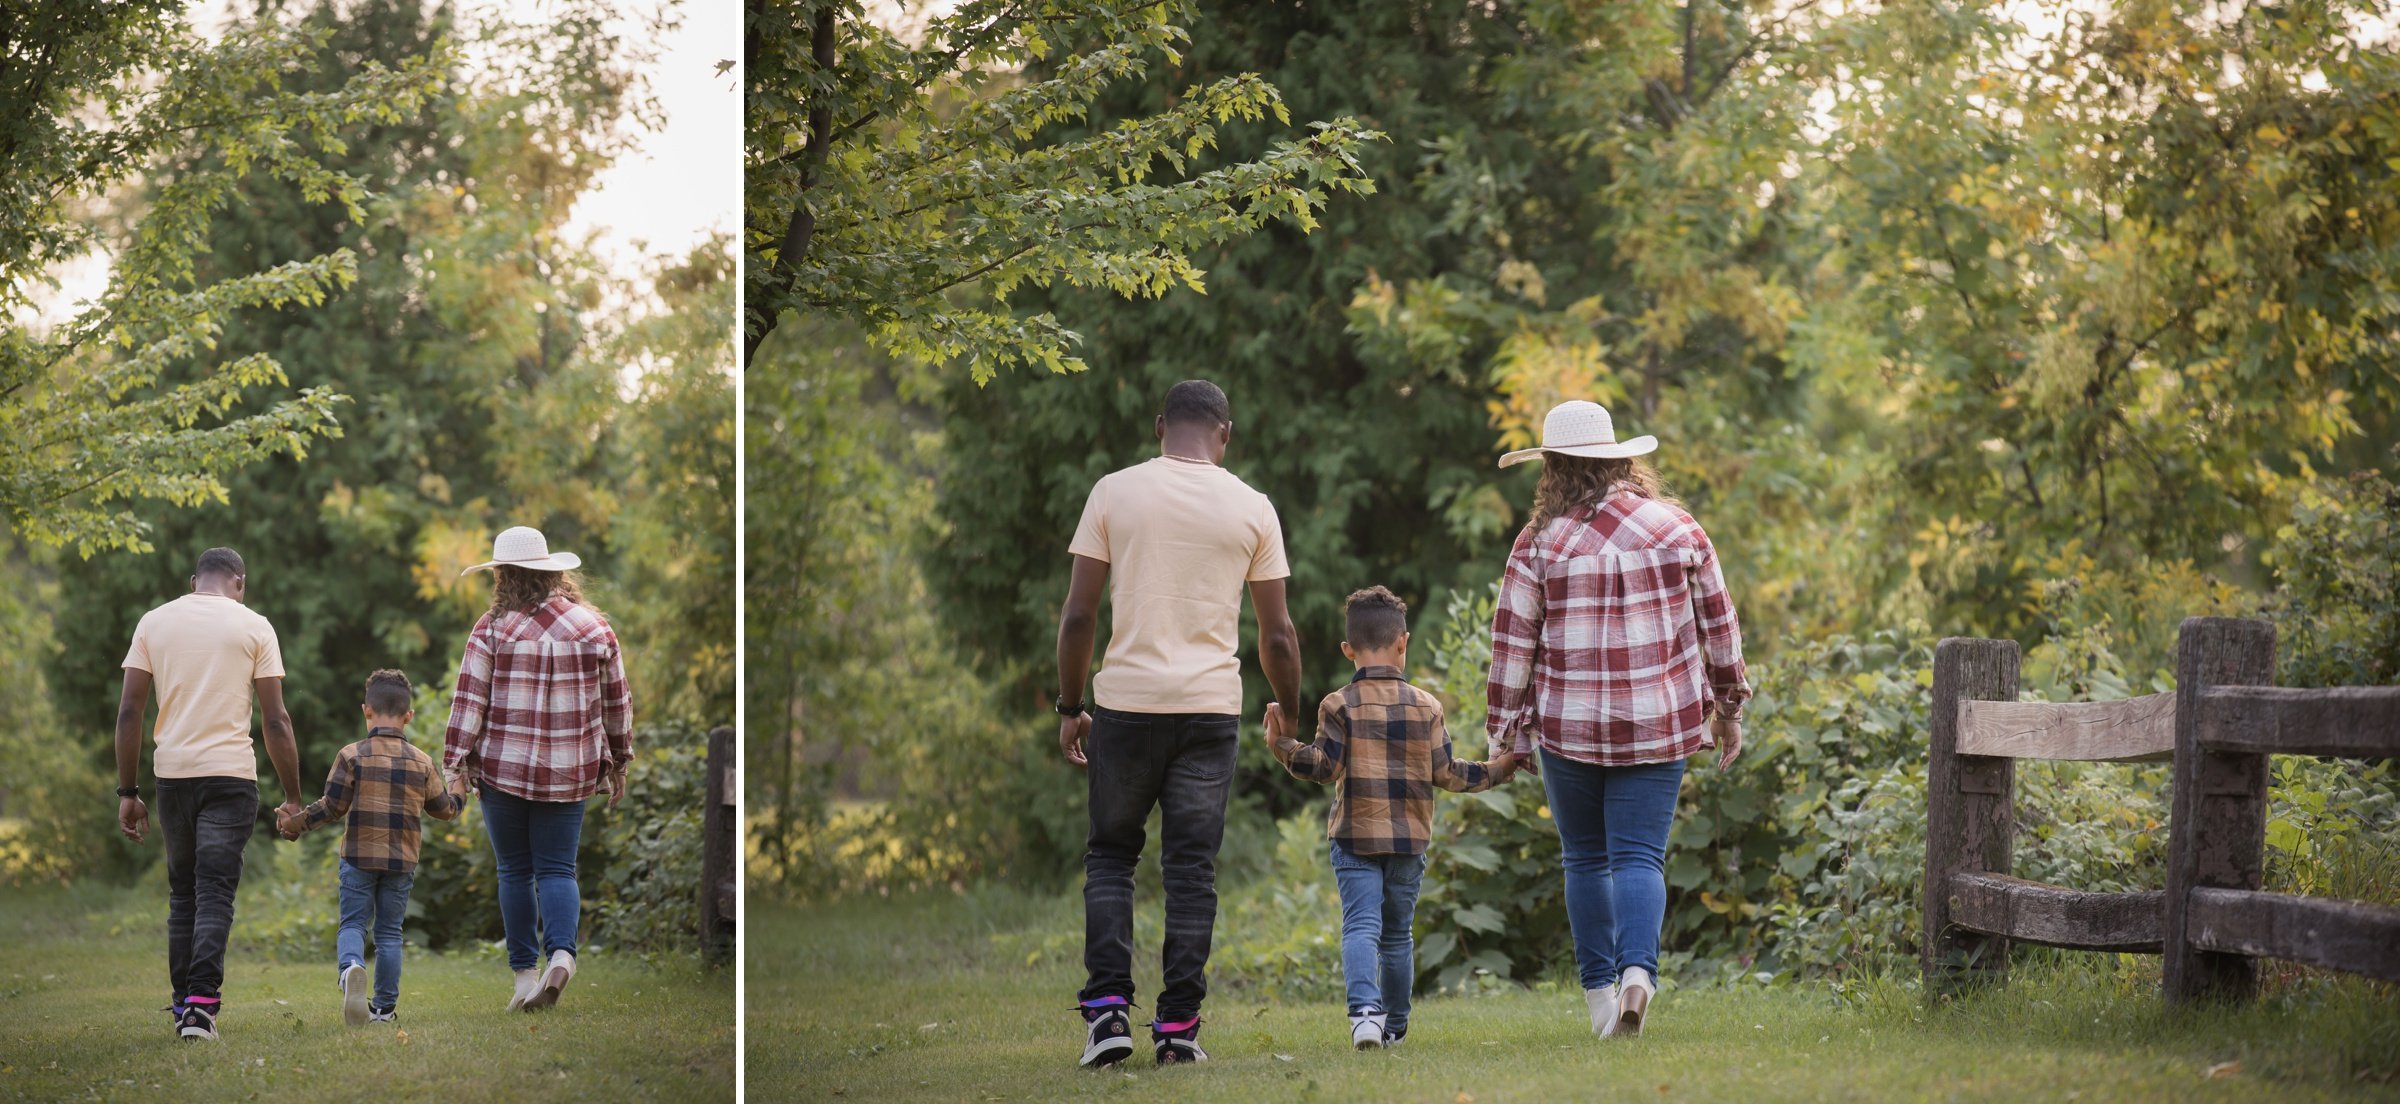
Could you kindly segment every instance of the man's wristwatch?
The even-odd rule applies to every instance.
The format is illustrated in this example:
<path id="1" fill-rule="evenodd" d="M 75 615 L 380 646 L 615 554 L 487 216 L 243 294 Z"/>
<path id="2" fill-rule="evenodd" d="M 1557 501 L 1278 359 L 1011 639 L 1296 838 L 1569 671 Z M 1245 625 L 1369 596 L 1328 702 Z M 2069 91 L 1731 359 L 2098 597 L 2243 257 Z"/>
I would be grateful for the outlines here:
<path id="1" fill-rule="evenodd" d="M 138 786 L 120 786 L 115 791 L 117 796 L 121 798 L 138 798 L 140 794 Z"/>
<path id="2" fill-rule="evenodd" d="M 1072 717 L 1082 715 L 1088 712 L 1087 706 L 1080 699 L 1072 703 L 1068 702 L 1063 695 L 1054 700 L 1054 709 L 1057 714 L 1063 717 Z"/>

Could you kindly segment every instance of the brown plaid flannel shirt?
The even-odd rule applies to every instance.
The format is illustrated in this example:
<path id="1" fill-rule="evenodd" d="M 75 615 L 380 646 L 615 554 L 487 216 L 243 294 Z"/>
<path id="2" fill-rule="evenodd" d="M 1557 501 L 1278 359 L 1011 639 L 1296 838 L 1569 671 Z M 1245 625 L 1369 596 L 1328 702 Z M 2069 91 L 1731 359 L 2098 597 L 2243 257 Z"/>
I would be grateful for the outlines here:
<path id="1" fill-rule="evenodd" d="M 363 871 L 411 873 L 418 863 L 422 813 L 445 821 L 457 818 L 465 805 L 463 797 L 444 791 L 430 755 L 413 746 L 398 728 L 377 727 L 363 739 L 341 749 L 329 774 L 324 797 L 306 808 L 301 823 L 305 831 L 337 817 L 347 817 L 342 857 Z"/>
<path id="2" fill-rule="evenodd" d="M 1308 745 L 1286 736 L 1275 741 L 1270 749 L 1296 778 L 1336 785 L 1328 820 L 1328 836 L 1360 855 L 1424 853 L 1430 838 L 1434 787 L 1462 793 L 1488 790 L 1494 781 L 1487 763 L 1454 759 L 1440 704 L 1428 693 L 1408 683 L 1397 666 L 1361 667 L 1349 685 L 1321 701 L 1317 739 Z"/>

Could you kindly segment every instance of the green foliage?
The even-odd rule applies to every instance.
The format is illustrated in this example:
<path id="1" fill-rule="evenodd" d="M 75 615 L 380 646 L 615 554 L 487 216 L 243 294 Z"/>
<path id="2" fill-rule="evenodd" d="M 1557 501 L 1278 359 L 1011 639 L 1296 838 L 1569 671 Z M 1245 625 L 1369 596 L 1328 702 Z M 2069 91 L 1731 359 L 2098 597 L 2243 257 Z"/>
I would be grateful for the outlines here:
<path id="1" fill-rule="evenodd" d="M 1249 72 L 1196 83 L 1155 112 L 1069 136 L 1107 92 L 1146 77 L 1157 62 L 1179 66 L 1190 35 L 1172 21 L 1188 9 L 1151 0 L 1072 3 L 972 0 L 928 19 L 913 41 L 880 24 L 856 0 L 750 0 L 746 79 L 747 335 L 751 353 L 788 311 L 823 312 L 859 323 L 879 347 L 905 357 L 942 364 L 963 360 L 977 385 L 1020 363 L 1077 372 L 1085 363 L 1068 350 L 1080 337 L 1048 313 L 1022 318 L 1008 308 L 1011 294 L 1027 283 L 1087 288 L 1152 300 L 1179 286 L 1202 292 L 1203 272 L 1188 254 L 1284 220 L 1311 231 L 1331 192 L 1366 192 L 1356 153 L 1379 136 L 1348 117 L 1310 125 L 1309 137 L 1278 142 L 1253 158 L 1202 172 L 1193 163 L 1219 144 L 1221 128 L 1292 118 L 1275 87 Z"/>
<path id="2" fill-rule="evenodd" d="M 447 48 L 433 42 L 411 56 L 366 62 L 323 80 L 315 64 L 332 36 L 325 23 L 294 27 L 273 19 L 245 20 L 212 41 L 197 34 L 181 4 L 43 4 L 8 16 L 5 138 L 0 146 L 0 311 L 28 313 L 50 267 L 106 244 L 112 254 L 111 282 L 102 297 L 46 332 L 0 330 L 0 517 L 28 540 L 80 550 L 149 549 L 151 526 L 127 503 L 145 501 L 184 507 L 228 500 L 227 475 L 278 455 L 301 458 L 314 440 L 339 434 L 334 388 L 297 387 L 258 407 L 250 393 L 288 386 L 287 367 L 271 354 L 228 339 L 240 316 L 321 306 L 359 276 L 359 255 L 337 245 L 269 257 L 228 256 L 211 250 L 213 228 L 261 185 L 286 190 L 293 206 L 325 219 L 364 220 L 369 183 L 344 162 L 352 135 L 423 111 L 436 94 Z M 117 190 L 141 179 L 152 185 L 132 212 L 104 218 Z M 103 243 L 102 226 L 130 222 L 121 239 Z"/>
<path id="3" fill-rule="evenodd" d="M 2298 489 L 2291 523 L 2279 530 L 2269 559 L 2276 569 L 2277 589 L 2268 607 L 2278 626 L 2278 681 L 2285 686 L 2389 685 L 2400 682 L 2400 490 L 2386 474 L 2362 470 L 2346 480 L 2323 479 Z"/>

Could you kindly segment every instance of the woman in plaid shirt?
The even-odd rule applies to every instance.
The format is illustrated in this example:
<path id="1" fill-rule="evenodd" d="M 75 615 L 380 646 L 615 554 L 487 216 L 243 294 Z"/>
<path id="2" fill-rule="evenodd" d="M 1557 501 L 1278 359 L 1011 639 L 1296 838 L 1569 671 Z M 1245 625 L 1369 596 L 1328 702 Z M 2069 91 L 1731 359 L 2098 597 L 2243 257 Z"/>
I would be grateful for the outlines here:
<path id="1" fill-rule="evenodd" d="M 584 601 L 574 573 L 581 560 L 571 553 L 551 554 L 539 531 L 517 526 L 498 535 L 492 560 L 468 571 L 495 570 L 493 604 L 471 631 L 456 680 L 445 744 L 445 766 L 452 776 L 475 780 L 498 871 L 498 894 L 515 990 L 507 1008 L 535 1011 L 552 1007 L 574 972 L 580 914 L 576 859 L 585 800 L 606 791 L 612 806 L 621 799 L 630 756 L 630 697 L 618 642 L 604 616 Z"/>
<path id="2" fill-rule="evenodd" d="M 1618 443 L 1608 412 L 1597 404 L 1573 400 L 1555 407 L 1545 419 L 1541 447 L 1508 453 L 1500 465 L 1544 459 L 1532 517 L 1512 548 L 1495 611 L 1487 720 L 1490 741 L 1542 776 L 1562 845 L 1566 901 L 1580 975 L 1596 1033 L 1640 1032 L 1654 989 L 1665 902 L 1664 853 L 1686 759 L 1714 742 L 1722 768 L 1740 751 L 1740 712 L 1749 695 L 1737 622 L 1710 539 L 1639 457 L 1656 449 L 1654 436 Z"/>

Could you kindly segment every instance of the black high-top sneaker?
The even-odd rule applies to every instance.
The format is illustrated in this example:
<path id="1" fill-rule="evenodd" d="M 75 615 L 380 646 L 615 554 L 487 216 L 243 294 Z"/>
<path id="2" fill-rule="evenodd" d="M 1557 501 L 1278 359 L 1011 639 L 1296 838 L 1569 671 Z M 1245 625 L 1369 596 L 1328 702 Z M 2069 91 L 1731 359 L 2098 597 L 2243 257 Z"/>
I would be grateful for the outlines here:
<path id="1" fill-rule="evenodd" d="M 1128 1001 L 1108 1004 L 1079 1006 L 1087 1027 L 1087 1045 L 1078 1064 L 1084 1068 L 1104 1068 L 1122 1063 L 1133 1051 Z"/>
<path id="2" fill-rule="evenodd" d="M 212 1041 L 218 1038 L 215 1028 L 216 1005 L 187 1004 L 177 1024 L 177 1035 L 184 1040 L 203 1040 Z"/>
<path id="3" fill-rule="evenodd" d="M 1152 1033 L 1156 1064 L 1161 1066 L 1205 1061 L 1209 1057 L 1197 1042 L 1200 1020 L 1195 1017 L 1169 1030 L 1168 1026 L 1153 1022 Z"/>

